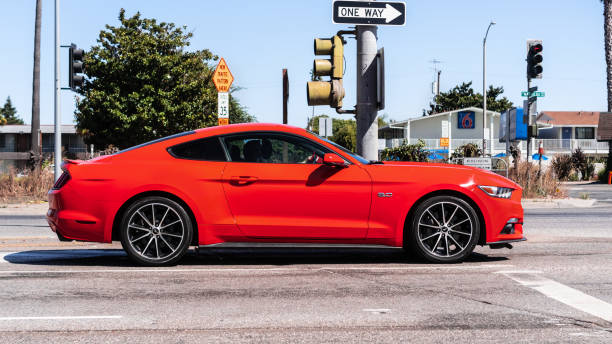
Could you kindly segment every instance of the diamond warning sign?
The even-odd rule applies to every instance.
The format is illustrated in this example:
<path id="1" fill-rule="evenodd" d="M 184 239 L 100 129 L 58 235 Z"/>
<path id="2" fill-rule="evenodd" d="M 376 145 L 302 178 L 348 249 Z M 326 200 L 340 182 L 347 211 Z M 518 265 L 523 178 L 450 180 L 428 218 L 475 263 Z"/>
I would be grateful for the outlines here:
<path id="1" fill-rule="evenodd" d="M 213 82 L 218 92 L 229 92 L 229 89 L 234 79 L 224 59 L 221 58 L 213 74 Z"/>

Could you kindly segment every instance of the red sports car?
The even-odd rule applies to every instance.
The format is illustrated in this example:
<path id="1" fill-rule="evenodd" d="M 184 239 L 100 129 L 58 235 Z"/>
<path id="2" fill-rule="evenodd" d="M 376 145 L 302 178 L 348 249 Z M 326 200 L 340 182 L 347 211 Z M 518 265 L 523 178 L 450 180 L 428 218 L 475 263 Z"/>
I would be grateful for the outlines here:
<path id="1" fill-rule="evenodd" d="M 333 143 L 303 129 L 277 124 L 238 124 L 190 131 L 156 140 L 109 155 L 86 161 L 66 161 L 62 167 L 64 172 L 49 192 L 48 222 L 61 240 L 105 242 L 120 240 L 129 257 L 139 264 L 155 266 L 177 263 L 190 246 L 204 246 L 229 242 L 280 243 L 373 244 L 401 247 L 431 262 L 459 262 L 471 253 L 476 245 L 507 247 L 508 243 L 523 240 L 521 190 L 517 184 L 499 175 L 480 169 L 457 165 L 367 160 Z"/>

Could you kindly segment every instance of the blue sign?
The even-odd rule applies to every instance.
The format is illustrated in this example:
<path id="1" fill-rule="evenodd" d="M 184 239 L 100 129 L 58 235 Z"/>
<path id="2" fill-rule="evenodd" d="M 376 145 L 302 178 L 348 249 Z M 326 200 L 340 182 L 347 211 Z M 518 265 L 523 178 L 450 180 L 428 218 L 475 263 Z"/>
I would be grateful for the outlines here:
<path id="1" fill-rule="evenodd" d="M 458 129 L 474 129 L 475 127 L 475 113 L 472 111 L 462 111 L 458 113 Z"/>
<path id="2" fill-rule="evenodd" d="M 510 141 L 523 140 L 527 139 L 527 124 L 524 120 L 524 112 L 522 108 L 513 108 L 506 111 L 501 114 L 499 130 L 499 138 L 500 142 L 505 142 L 506 133 L 510 133 Z M 510 126 L 508 131 L 507 124 L 507 119 L 509 115 L 510 119 Z"/>

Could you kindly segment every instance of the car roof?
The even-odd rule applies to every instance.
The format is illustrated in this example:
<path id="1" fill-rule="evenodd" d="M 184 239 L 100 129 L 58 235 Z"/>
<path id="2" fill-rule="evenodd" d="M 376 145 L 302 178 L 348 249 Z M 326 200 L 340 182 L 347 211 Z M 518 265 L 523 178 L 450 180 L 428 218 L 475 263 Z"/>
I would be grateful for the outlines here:
<path id="1" fill-rule="evenodd" d="M 294 133 L 302 135 L 308 133 L 305 129 L 293 126 L 283 124 L 267 123 L 241 123 L 239 124 L 233 124 L 229 125 L 208 127 L 195 130 L 197 134 L 212 135 L 218 135 L 251 131 L 277 131 Z"/>

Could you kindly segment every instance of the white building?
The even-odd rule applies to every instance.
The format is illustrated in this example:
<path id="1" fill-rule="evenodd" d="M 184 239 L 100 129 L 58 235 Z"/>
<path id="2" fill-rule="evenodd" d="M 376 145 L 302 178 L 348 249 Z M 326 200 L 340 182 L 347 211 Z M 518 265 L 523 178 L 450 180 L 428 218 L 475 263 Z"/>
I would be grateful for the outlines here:
<path id="1" fill-rule="evenodd" d="M 486 139 L 487 150 L 490 154 L 493 146 L 493 155 L 505 151 L 505 143 L 499 143 L 499 127 L 500 113 L 493 111 L 487 110 L 486 124 L 483 130 L 483 109 L 471 107 L 406 120 L 392 123 L 379 129 L 379 149 L 396 147 L 405 142 L 412 144 L 421 139 L 425 141 L 427 149 L 434 150 L 439 153 L 448 153 L 449 146 L 451 152 L 459 146 L 469 143 L 474 143 L 481 147 L 484 135 Z M 440 138 L 448 138 L 448 146 L 444 146 L 445 142 Z"/>

